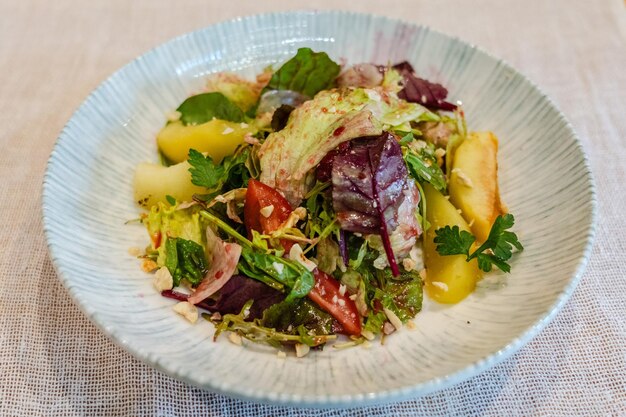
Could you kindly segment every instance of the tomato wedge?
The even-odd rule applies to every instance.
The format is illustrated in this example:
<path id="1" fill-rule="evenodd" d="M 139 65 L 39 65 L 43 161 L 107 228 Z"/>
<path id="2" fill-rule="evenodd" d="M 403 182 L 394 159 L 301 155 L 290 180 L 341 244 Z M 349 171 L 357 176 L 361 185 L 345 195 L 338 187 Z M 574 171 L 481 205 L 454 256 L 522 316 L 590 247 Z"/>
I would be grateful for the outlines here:
<path id="1" fill-rule="evenodd" d="M 263 234 L 267 234 L 279 228 L 281 224 L 287 220 L 292 210 L 291 206 L 287 200 L 275 189 L 254 179 L 249 179 L 244 208 L 244 222 L 250 239 L 252 236 L 252 229 Z M 281 242 L 287 253 L 294 243 L 283 239 Z M 261 213 L 261 209 L 272 205 L 273 209 L 267 217 Z"/>
<path id="2" fill-rule="evenodd" d="M 322 271 L 316 268 L 313 272 L 315 279 L 315 284 L 312 290 L 308 293 L 309 298 L 313 301 L 325 311 L 332 315 L 342 326 L 345 332 L 350 335 L 361 335 L 361 322 L 355 302 L 349 298 L 348 294 L 341 295 L 339 282 Z"/>

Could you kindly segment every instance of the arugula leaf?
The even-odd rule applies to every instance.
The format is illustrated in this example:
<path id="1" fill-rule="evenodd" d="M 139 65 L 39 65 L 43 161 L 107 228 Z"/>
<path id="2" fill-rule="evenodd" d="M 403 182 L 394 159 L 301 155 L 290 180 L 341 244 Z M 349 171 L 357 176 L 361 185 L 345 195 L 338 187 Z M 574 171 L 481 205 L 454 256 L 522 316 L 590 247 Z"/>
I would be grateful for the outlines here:
<path id="1" fill-rule="evenodd" d="M 249 340 L 256 343 L 267 343 L 278 348 L 283 344 L 303 343 L 312 346 L 320 345 L 336 339 L 337 335 L 309 335 L 304 332 L 304 335 L 298 328 L 299 334 L 296 335 L 278 332 L 273 328 L 269 328 L 262 325 L 260 320 L 247 321 L 249 311 L 253 303 L 252 299 L 244 305 L 239 314 L 228 314 L 224 315 L 221 322 L 214 321 L 209 314 L 202 314 L 203 318 L 214 323 L 216 327 L 214 338 L 215 341 L 223 331 L 234 331 Z"/>
<path id="2" fill-rule="evenodd" d="M 241 109 L 234 104 L 221 93 L 215 92 L 205 93 L 192 96 L 185 100 L 176 110 L 181 113 L 180 121 L 185 125 L 192 125 L 205 123 L 211 121 L 213 118 L 240 123 L 244 121 L 244 115 Z"/>
<path id="3" fill-rule="evenodd" d="M 437 159 L 434 153 L 434 147 L 432 144 L 428 144 L 417 151 L 410 148 L 405 148 L 404 157 L 405 162 L 412 177 L 419 181 L 430 183 L 433 187 L 439 191 L 446 189 L 446 181 L 443 172 L 437 163 Z"/>
<path id="4" fill-rule="evenodd" d="M 330 88 L 340 71 L 340 66 L 329 58 L 325 52 L 314 52 L 309 48 L 300 48 L 295 56 L 280 67 L 272 76 L 265 90 L 289 90 L 296 91 L 311 97 L 321 91 Z"/>
<path id="5" fill-rule="evenodd" d="M 498 216 L 494 222 L 487 239 L 482 245 L 471 254 L 469 253 L 475 238 L 472 234 L 466 231 L 460 231 L 458 226 L 446 226 L 435 231 L 436 236 L 433 242 L 437 244 L 436 249 L 440 255 L 465 255 L 468 262 L 476 258 L 480 269 L 489 273 L 494 265 L 504 272 L 510 272 L 510 265 L 506 262 L 512 257 L 513 247 L 519 251 L 523 250 L 523 247 L 519 241 L 516 234 L 507 230 L 514 226 L 514 217 L 511 213 L 503 216 Z"/>

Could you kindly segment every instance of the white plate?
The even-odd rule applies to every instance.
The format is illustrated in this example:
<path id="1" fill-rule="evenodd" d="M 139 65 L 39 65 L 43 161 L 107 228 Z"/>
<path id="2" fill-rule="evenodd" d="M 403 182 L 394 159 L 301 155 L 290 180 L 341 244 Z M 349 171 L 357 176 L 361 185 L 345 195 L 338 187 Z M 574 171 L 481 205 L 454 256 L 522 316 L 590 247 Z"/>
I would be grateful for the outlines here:
<path id="1" fill-rule="evenodd" d="M 356 406 L 400 400 L 433 392 L 471 377 L 510 356 L 549 322 L 572 292 L 588 261 L 594 228 L 595 194 L 588 163 L 572 128 L 550 100 L 540 90 L 507 64 L 461 41 L 423 27 L 385 18 L 338 12 L 296 12 L 239 18 L 179 37 L 143 55 L 113 74 L 86 99 L 62 132 L 50 158 L 44 183 L 43 204 L 45 230 L 51 256 L 59 276 L 75 301 L 103 332 L 138 358 L 172 376 L 216 392 L 250 400 L 301 406 Z M 383 63 L 409 60 L 421 76 L 448 86 L 451 100 L 463 100 L 470 130 L 493 130 L 500 139 L 500 185 L 503 199 L 517 219 L 516 229 L 526 250 L 514 259 L 511 275 L 490 275 L 469 298 L 455 306 L 441 306 L 427 300 L 413 331 L 403 330 L 386 339 L 385 346 L 375 343 L 370 349 L 358 348 L 339 351 L 331 347 L 303 358 L 278 359 L 272 349 L 256 346 L 236 347 L 223 337 L 216 343 L 212 342 L 213 325 L 201 321 L 193 327 L 172 311 L 172 301 L 161 297 L 127 251 L 131 246 L 145 246 L 148 237 L 142 227 L 123 224 L 126 220 L 137 217 L 131 186 L 134 167 L 141 161 L 157 161 L 154 136 L 164 123 L 165 115 L 192 93 L 200 91 L 208 74 L 229 69 L 250 77 L 269 64 L 281 63 L 303 45 L 325 52 L 338 61 Z"/>

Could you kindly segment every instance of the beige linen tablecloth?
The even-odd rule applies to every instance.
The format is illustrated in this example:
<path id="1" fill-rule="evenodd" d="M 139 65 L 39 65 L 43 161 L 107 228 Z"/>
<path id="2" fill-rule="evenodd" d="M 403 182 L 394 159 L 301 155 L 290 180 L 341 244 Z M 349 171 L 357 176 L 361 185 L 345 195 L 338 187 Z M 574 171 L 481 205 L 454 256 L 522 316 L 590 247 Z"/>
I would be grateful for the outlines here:
<path id="1" fill-rule="evenodd" d="M 626 186 L 626 8 L 620 0 L 504 1 L 357 1 L 342 4 L 336 0 L 296 1 L 111 1 L 88 2 L 0 0 L 0 415 L 38 416 L 43 415 L 226 415 L 433 415 L 626 415 Z M 427 25 L 479 45 L 514 65 L 552 97 L 576 129 L 590 158 L 598 187 L 599 215 L 597 238 L 590 264 L 571 300 L 548 328 L 508 361 L 466 382 L 428 397 L 380 407 L 339 411 L 303 410 L 258 405 L 227 398 L 185 385 L 139 362 L 106 338 L 80 312 L 61 285 L 50 261 L 42 232 L 40 191 L 46 160 L 63 125 L 91 90 L 115 70 L 150 48 L 180 34 L 235 16 L 269 11 L 312 7 L 352 9 L 396 17 Z"/>

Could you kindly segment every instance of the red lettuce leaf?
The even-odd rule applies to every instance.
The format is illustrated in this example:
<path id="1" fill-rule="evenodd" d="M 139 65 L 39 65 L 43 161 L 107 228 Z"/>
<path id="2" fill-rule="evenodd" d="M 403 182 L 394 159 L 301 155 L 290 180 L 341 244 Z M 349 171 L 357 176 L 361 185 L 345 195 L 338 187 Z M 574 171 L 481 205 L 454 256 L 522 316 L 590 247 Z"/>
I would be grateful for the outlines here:
<path id="1" fill-rule="evenodd" d="M 408 189 L 408 172 L 402 156 L 401 148 L 394 136 L 385 131 L 381 136 L 357 139 L 351 142 L 350 148 L 335 155 L 332 162 L 333 204 L 341 229 L 366 234 L 377 234 L 381 236 L 390 266 L 394 275 L 398 275 L 399 271 L 389 238 L 389 233 L 398 226 L 397 217 L 398 209 L 404 199 L 404 191 Z"/>
<path id="2" fill-rule="evenodd" d="M 285 295 L 260 282 L 242 275 L 234 275 L 230 279 L 219 291 L 215 296 L 206 299 L 195 305 L 210 312 L 218 312 L 221 314 L 238 314 L 248 300 L 254 300 L 248 318 L 250 320 L 262 317 L 263 311 L 272 305 L 282 301 L 285 297 Z M 188 295 L 172 290 L 167 290 L 162 292 L 163 297 L 175 299 L 179 301 L 187 301 Z"/>
<path id="3" fill-rule="evenodd" d="M 392 67 L 399 72 L 403 78 L 404 83 L 404 87 L 397 95 L 406 101 L 418 103 L 430 109 L 438 109 L 448 111 L 452 111 L 456 110 L 457 106 L 445 100 L 448 94 L 447 89 L 440 84 L 434 83 L 416 76 L 413 68 L 410 63 L 404 61 Z"/>

